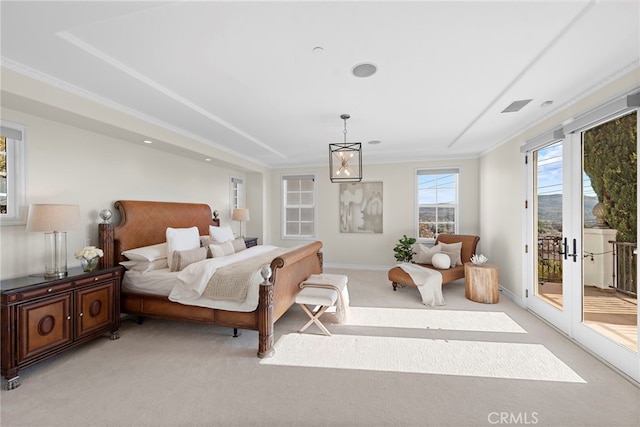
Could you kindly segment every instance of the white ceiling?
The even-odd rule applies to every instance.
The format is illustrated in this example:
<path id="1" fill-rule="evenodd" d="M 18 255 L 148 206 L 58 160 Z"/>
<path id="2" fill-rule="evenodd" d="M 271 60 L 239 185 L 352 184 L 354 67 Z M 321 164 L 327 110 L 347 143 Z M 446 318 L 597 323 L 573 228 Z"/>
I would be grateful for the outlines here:
<path id="1" fill-rule="evenodd" d="M 364 163 L 476 156 L 500 144 L 615 77 L 638 68 L 640 57 L 640 1 L 428 1 L 220 2 L 214 1 L 144 2 L 11 2 L 0 2 L 2 25 L 2 65 L 118 105 L 138 117 L 144 117 L 269 167 L 316 165 L 328 162 L 328 142 L 343 142 L 343 112 L 352 115 L 347 124 L 349 142 L 362 142 Z M 352 76 L 352 67 L 363 62 L 375 63 L 379 71 L 368 79 Z M 513 100 L 533 99 L 520 112 L 501 113 Z M 549 99 L 554 104 L 542 109 L 541 104 Z M 379 140 L 383 143 L 370 146 L 369 140 Z"/>

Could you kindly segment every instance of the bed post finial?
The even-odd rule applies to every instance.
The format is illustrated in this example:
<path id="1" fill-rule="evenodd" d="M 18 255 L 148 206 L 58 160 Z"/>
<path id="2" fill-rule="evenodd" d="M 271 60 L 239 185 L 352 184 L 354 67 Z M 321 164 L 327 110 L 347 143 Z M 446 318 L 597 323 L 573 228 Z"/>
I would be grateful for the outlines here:
<path id="1" fill-rule="evenodd" d="M 267 264 L 261 268 L 261 274 L 263 281 L 260 286 L 259 294 L 258 315 L 259 344 L 258 357 L 265 358 L 273 356 L 274 352 L 274 338 L 273 334 L 274 326 L 274 305 L 273 284 L 270 280 L 272 273 L 271 267 Z"/>

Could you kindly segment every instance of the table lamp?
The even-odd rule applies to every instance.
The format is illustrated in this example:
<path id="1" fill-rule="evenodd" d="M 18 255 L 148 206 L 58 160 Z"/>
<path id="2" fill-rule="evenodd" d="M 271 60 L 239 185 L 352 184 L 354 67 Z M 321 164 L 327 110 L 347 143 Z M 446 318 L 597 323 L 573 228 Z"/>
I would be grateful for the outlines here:
<path id="1" fill-rule="evenodd" d="M 45 232 L 45 278 L 61 278 L 67 276 L 67 262 L 66 231 L 77 229 L 81 226 L 79 206 L 77 205 L 47 204 L 32 204 L 29 209 L 26 230 L 30 232 Z"/>
<path id="2" fill-rule="evenodd" d="M 242 224 L 244 221 L 248 221 L 250 219 L 249 210 L 246 208 L 237 208 L 232 210 L 232 220 L 239 221 L 240 221 L 240 236 L 244 238 L 244 236 L 242 232 Z"/>

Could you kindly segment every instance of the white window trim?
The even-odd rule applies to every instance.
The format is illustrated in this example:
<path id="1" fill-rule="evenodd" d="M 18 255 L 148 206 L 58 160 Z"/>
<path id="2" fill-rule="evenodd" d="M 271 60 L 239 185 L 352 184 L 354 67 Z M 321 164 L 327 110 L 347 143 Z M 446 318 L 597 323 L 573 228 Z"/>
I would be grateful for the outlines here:
<path id="1" fill-rule="evenodd" d="M 419 238 L 419 210 L 420 206 L 419 199 L 419 195 L 418 176 L 421 172 L 425 172 L 429 174 L 437 174 L 450 172 L 457 174 L 456 191 L 456 202 L 455 206 L 456 212 L 456 217 L 454 223 L 454 233 L 460 233 L 460 222 L 462 207 L 461 208 L 460 191 L 460 186 L 462 174 L 462 167 L 453 166 L 451 167 L 438 167 L 432 168 L 420 167 L 414 169 L 414 233 L 418 242 L 425 243 L 434 243 L 436 238 Z"/>
<path id="2" fill-rule="evenodd" d="M 244 179 L 240 177 L 236 176 L 230 176 L 229 199 L 229 218 L 231 218 L 234 208 L 243 208 L 245 203 L 244 188 Z M 237 199 L 234 195 L 234 185 L 237 184 Z"/>
<path id="3" fill-rule="evenodd" d="M 7 180 L 8 184 L 7 193 L 7 203 L 8 207 L 7 214 L 0 215 L 0 225 L 22 225 L 26 224 L 26 215 L 28 207 L 26 201 L 26 126 L 2 120 L 1 123 L 2 128 L 6 128 L 10 134 L 20 134 L 20 140 L 11 137 L 7 135 L 2 135 L 7 137 Z"/>
<path id="4" fill-rule="evenodd" d="M 312 240 L 317 238 L 318 232 L 318 196 L 317 175 L 314 173 L 300 173 L 298 174 L 287 174 L 281 175 L 280 180 L 281 204 L 281 217 L 280 221 L 281 227 L 281 240 Z M 286 213 L 284 183 L 287 178 L 297 177 L 300 176 L 305 176 L 312 177 L 314 184 L 313 188 L 314 206 L 314 219 L 313 236 L 290 236 L 286 234 Z"/>

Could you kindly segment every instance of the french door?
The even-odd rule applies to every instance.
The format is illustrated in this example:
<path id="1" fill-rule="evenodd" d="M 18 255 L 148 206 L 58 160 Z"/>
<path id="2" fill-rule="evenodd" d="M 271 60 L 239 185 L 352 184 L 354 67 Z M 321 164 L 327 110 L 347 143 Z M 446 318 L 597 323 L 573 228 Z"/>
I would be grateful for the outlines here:
<path id="1" fill-rule="evenodd" d="M 529 223 L 525 294 L 527 307 L 588 349 L 640 382 L 640 360 L 638 352 L 637 261 L 637 116 L 636 111 L 586 126 L 529 152 L 527 165 L 529 181 L 527 218 Z"/>

